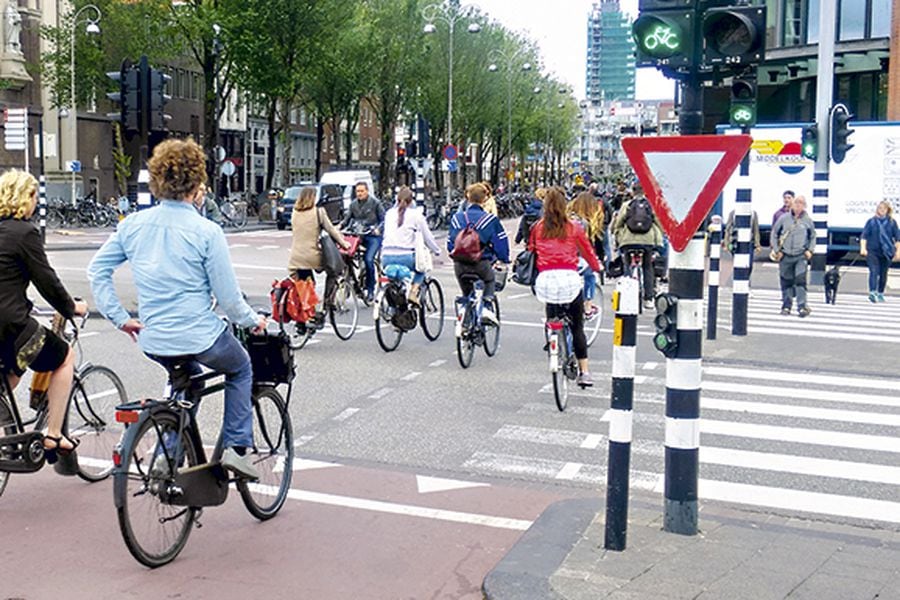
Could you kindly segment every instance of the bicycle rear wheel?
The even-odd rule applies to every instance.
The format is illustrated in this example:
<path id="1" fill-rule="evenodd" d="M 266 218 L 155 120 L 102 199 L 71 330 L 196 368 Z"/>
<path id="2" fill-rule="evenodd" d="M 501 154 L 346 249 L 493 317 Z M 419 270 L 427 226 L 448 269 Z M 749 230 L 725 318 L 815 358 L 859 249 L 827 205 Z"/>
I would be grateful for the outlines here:
<path id="1" fill-rule="evenodd" d="M 602 289 L 599 283 L 595 286 L 595 294 L 593 300 L 593 305 L 598 311 L 591 317 L 585 319 L 584 327 L 588 348 L 592 345 L 597 338 L 602 325 L 605 308 L 605 303 Z"/>
<path id="2" fill-rule="evenodd" d="M 484 349 L 487 356 L 492 357 L 496 355 L 499 346 L 500 334 L 500 312 L 498 299 L 495 297 L 486 303 L 486 307 L 491 309 L 497 317 L 498 323 L 496 324 L 486 321 L 483 322 L 484 332 Z"/>
<path id="3" fill-rule="evenodd" d="M 335 287 L 333 302 L 329 310 L 329 319 L 336 336 L 342 340 L 349 340 L 355 332 L 358 324 L 359 312 L 358 299 L 349 280 L 342 277 Z"/>
<path id="4" fill-rule="evenodd" d="M 155 415 L 131 426 L 140 428 L 122 450 L 121 465 L 115 475 L 114 492 L 120 530 L 128 550 L 137 561 L 151 569 L 170 563 L 180 552 L 188 540 L 198 508 L 171 505 L 165 498 L 174 481 L 173 473 L 184 464 L 190 467 L 201 463 L 202 449 L 185 430 L 179 431 L 179 417 L 173 411 L 158 411 Z"/>
<path id="5" fill-rule="evenodd" d="M 66 420 L 66 429 L 69 436 L 80 440 L 78 451 L 78 476 L 89 482 L 100 481 L 108 477 L 113 467 L 112 457 L 115 446 L 120 440 L 124 427 L 115 420 L 115 407 L 127 402 L 127 393 L 119 377 L 109 368 L 97 365 L 89 365 L 75 375 L 69 398 Z"/>
<path id="6" fill-rule="evenodd" d="M 0 393 L 0 432 L 4 435 L 10 435 L 15 433 L 16 429 L 13 425 L 12 413 L 7 404 L 6 396 Z M 10 473 L 5 471 L 0 471 L 0 495 L 1 497 L 7 485 Z"/>
<path id="7" fill-rule="evenodd" d="M 475 325 L 474 311 L 471 304 L 467 302 L 463 319 L 461 335 L 456 338 L 457 352 L 458 361 L 461 367 L 465 369 L 471 365 L 473 358 L 475 345 L 473 337 L 473 329 Z"/>
<path id="8" fill-rule="evenodd" d="M 553 389 L 555 402 L 560 412 L 562 412 L 566 409 L 568 400 L 568 378 L 566 374 L 566 363 L 569 351 L 566 339 L 565 330 L 563 330 L 558 337 L 558 355 L 559 357 L 557 369 L 551 372 Z"/>
<path id="9" fill-rule="evenodd" d="M 285 330 L 288 335 L 289 346 L 294 350 L 298 350 L 302 349 L 313 335 L 314 331 L 313 327 L 308 324 L 293 322 L 285 323 Z"/>
<path id="10" fill-rule="evenodd" d="M 294 450 L 291 420 L 284 401 L 278 391 L 271 386 L 258 389 L 253 397 L 253 448 L 248 450 L 252 463 L 260 474 L 260 480 L 253 482 L 238 480 L 237 487 L 247 510 L 257 519 L 266 520 L 275 516 L 283 505 L 287 497 L 292 478 Z"/>
<path id="11" fill-rule="evenodd" d="M 426 278 L 421 294 L 420 317 L 421 326 L 426 337 L 429 341 L 435 341 L 441 335 L 444 325 L 444 298 L 442 288 L 440 284 L 436 279 Z"/>
<path id="12" fill-rule="evenodd" d="M 389 352 L 393 351 L 398 347 L 403 335 L 403 331 L 393 325 L 391 321 L 396 309 L 390 303 L 385 293 L 380 301 L 378 312 L 378 316 L 375 320 L 376 337 L 379 344 L 385 352 Z"/>

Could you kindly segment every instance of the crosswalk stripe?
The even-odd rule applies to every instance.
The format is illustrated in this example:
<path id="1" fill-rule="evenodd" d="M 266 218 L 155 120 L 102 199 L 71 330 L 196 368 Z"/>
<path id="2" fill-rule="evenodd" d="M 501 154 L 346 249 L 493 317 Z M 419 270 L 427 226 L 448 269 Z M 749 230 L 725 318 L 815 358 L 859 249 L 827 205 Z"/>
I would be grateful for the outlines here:
<path id="1" fill-rule="evenodd" d="M 776 335 L 834 339 L 848 341 L 866 341 L 892 343 L 900 343 L 899 337 L 892 337 L 860 334 L 852 335 L 836 332 L 833 333 L 826 330 L 810 330 L 788 329 L 781 327 L 766 327 L 748 323 L 749 333 L 762 334 L 771 334 Z"/>
<path id="2" fill-rule="evenodd" d="M 900 437 L 891 437 L 791 427 L 776 426 L 701 419 L 700 424 L 701 434 L 719 435 L 770 440 L 795 443 L 887 452 L 900 453 Z"/>
<path id="3" fill-rule="evenodd" d="M 861 388 L 878 389 L 893 391 L 900 389 L 900 380 L 875 379 L 845 376 L 834 376 L 792 371 L 793 372 L 771 370 L 738 368 L 708 365 L 703 368 L 704 375 L 750 379 L 760 379 L 832 386 L 844 386 Z"/>
<path id="4" fill-rule="evenodd" d="M 783 386 L 773 386 L 704 380 L 701 388 L 706 391 L 728 392 L 737 394 L 760 395 L 778 398 L 794 398 L 814 400 L 829 402 L 843 402 L 855 404 L 867 404 L 883 406 L 900 407 L 900 397 L 874 394 L 861 394 L 832 390 L 799 388 Z"/>
<path id="5" fill-rule="evenodd" d="M 702 409 L 783 416 L 808 419 L 900 427 L 900 414 L 890 414 L 843 410 L 830 409 L 759 402 L 751 402 L 706 398 L 701 398 L 701 405 Z"/>

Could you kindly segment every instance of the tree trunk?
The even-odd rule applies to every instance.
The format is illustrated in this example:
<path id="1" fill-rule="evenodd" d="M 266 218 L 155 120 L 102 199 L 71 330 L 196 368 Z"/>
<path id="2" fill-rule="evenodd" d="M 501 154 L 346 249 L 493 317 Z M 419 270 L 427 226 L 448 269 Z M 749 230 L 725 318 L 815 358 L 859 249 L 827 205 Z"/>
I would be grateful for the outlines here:
<path id="1" fill-rule="evenodd" d="M 345 154 L 345 167 L 350 168 L 352 165 L 352 159 L 353 129 L 348 121 L 347 125 L 343 133 L 344 134 Z M 360 156 L 362 153 L 362 149 L 360 146 L 359 151 Z"/>
<path id="2" fill-rule="evenodd" d="M 282 150 L 282 178 L 285 188 L 293 183 L 293 177 L 291 171 L 292 141 L 292 133 L 290 125 L 290 116 L 292 105 L 290 99 L 282 99 L 281 129 L 281 133 L 283 141 Z"/>
<path id="3" fill-rule="evenodd" d="M 267 137 L 268 148 L 266 166 L 266 188 L 271 189 L 274 185 L 275 167 L 276 161 L 275 157 L 276 143 L 276 114 L 277 100 L 271 97 L 267 109 L 267 122 L 268 126 Z"/>
<path id="4" fill-rule="evenodd" d="M 332 143 L 334 150 L 334 165 L 337 166 L 341 164 L 341 147 L 340 122 L 337 116 L 333 116 L 330 120 L 332 128 Z"/>
<path id="5" fill-rule="evenodd" d="M 321 159 L 325 134 L 324 129 L 324 122 L 322 118 L 317 115 L 316 118 L 316 141 L 315 166 L 315 181 L 319 181 L 321 174 Z"/>
<path id="6" fill-rule="evenodd" d="M 204 121 L 204 137 L 203 144 L 207 157 L 207 163 L 206 167 L 208 180 L 214 193 L 218 196 L 217 165 L 216 148 L 219 138 L 218 111 L 218 98 L 215 77 L 215 58 L 208 47 L 204 52 L 203 61 L 204 91 L 203 113 Z"/>
<path id="7" fill-rule="evenodd" d="M 390 126 L 382 126 L 380 132 L 379 167 L 379 192 L 383 198 L 390 191 L 390 180 L 391 150 L 394 128 L 392 123 Z"/>

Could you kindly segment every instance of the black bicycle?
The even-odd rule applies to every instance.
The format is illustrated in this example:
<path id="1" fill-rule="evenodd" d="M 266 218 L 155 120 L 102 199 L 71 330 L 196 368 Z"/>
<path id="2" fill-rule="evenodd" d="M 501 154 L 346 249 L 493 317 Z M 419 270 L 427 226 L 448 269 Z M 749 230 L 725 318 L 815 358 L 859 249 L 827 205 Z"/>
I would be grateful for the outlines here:
<path id="1" fill-rule="evenodd" d="M 116 419 L 128 426 L 114 453 L 114 498 L 121 534 L 132 556 L 147 567 L 155 568 L 171 562 L 184 547 L 193 526 L 200 527 L 199 519 L 204 507 L 221 505 L 227 498 L 229 484 L 235 484 L 248 511 L 257 519 L 266 520 L 275 516 L 284 504 L 290 487 L 294 455 L 293 432 L 287 403 L 276 388 L 285 382 L 288 386 L 288 400 L 294 373 L 293 355 L 283 334 L 254 336 L 239 332 L 250 354 L 254 373 L 252 401 L 253 419 L 253 447 L 246 449 L 260 475 L 260 480 L 232 479 L 219 462 L 223 451 L 221 434 L 210 457 L 206 455 L 195 413 L 200 399 L 224 389 L 224 382 L 205 385 L 222 374 L 213 372 L 190 376 L 187 370 L 188 360 L 175 364 L 169 373 L 169 393 L 161 400 L 146 400 L 117 406 Z"/>
<path id="2" fill-rule="evenodd" d="M 436 341 L 442 332 L 444 323 L 444 297 L 442 288 L 438 280 L 427 275 L 419 287 L 418 306 L 408 300 L 409 286 L 413 277 L 408 269 L 388 269 L 386 274 L 379 278 L 380 286 L 375 297 L 373 314 L 377 340 L 381 348 L 386 352 L 391 352 L 398 347 L 404 334 L 420 325 L 426 338 L 430 341 Z"/>
<path id="3" fill-rule="evenodd" d="M 483 297 L 483 283 L 477 274 L 464 274 L 462 278 L 472 283 L 473 287 L 471 294 L 457 298 L 456 305 L 456 321 L 455 332 L 458 362 L 462 368 L 468 368 L 472 363 L 475 347 L 479 345 L 483 347 L 487 356 L 491 357 L 495 355 L 499 347 L 500 329 L 500 314 L 499 303 L 496 295 L 487 301 Z M 496 321 L 483 320 L 483 310 L 488 307 L 493 313 Z"/>

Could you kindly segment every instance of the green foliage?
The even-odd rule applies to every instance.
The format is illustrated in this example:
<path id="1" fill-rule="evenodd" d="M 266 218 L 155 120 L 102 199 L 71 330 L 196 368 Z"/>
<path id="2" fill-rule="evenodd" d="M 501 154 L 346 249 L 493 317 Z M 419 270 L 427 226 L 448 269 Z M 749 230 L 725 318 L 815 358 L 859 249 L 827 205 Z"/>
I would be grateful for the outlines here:
<path id="1" fill-rule="evenodd" d="M 131 176 L 132 172 L 131 170 L 132 158 L 124 149 L 122 138 L 122 129 L 120 123 L 114 122 L 114 136 L 115 144 L 112 150 L 112 154 L 114 165 L 114 174 L 118 187 L 119 194 L 124 196 L 127 192 L 127 183 Z"/>

